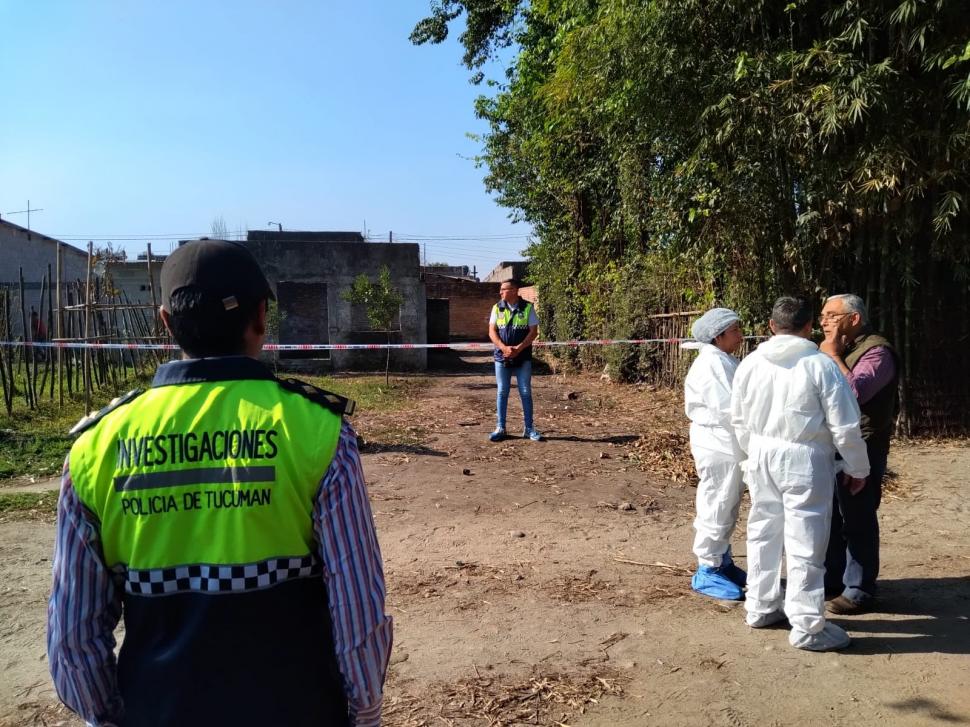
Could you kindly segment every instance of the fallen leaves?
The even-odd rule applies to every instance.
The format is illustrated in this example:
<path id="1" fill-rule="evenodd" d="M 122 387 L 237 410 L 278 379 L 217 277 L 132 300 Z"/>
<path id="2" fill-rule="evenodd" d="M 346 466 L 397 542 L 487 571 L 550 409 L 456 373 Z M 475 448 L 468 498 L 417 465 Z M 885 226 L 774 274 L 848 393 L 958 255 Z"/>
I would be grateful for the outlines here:
<path id="1" fill-rule="evenodd" d="M 641 434 L 638 440 L 632 444 L 632 451 L 627 454 L 627 458 L 633 460 L 641 471 L 647 471 L 679 483 L 695 483 L 697 478 L 686 429 L 681 430 L 651 430 Z"/>
<path id="2" fill-rule="evenodd" d="M 623 678 L 613 673 L 601 671 L 585 675 L 536 672 L 527 678 L 517 681 L 507 676 L 479 676 L 436 687 L 436 696 L 406 694 L 385 699 L 382 722 L 388 727 L 429 727 L 433 724 L 463 724 L 470 720 L 496 727 L 524 724 L 568 726 L 570 719 L 584 713 L 606 696 L 623 696 Z"/>

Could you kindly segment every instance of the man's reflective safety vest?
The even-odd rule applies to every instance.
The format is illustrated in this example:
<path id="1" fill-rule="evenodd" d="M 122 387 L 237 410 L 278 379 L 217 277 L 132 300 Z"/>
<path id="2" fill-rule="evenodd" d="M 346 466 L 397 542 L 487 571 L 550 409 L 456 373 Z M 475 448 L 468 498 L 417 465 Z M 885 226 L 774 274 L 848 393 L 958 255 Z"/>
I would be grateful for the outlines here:
<path id="1" fill-rule="evenodd" d="M 495 323 L 499 337 L 506 345 L 515 346 L 525 340 L 529 331 L 529 322 L 533 309 L 532 304 L 521 298 L 515 306 L 510 306 L 503 301 L 493 306 L 493 313 L 495 317 Z M 511 361 L 511 365 L 518 365 L 526 361 L 532 361 L 532 346 L 530 345 Z M 498 362 L 503 361 L 504 357 L 500 349 L 494 348 L 494 360 Z"/>
<path id="2" fill-rule="evenodd" d="M 92 421 L 71 449 L 69 465 L 76 494 L 100 523 L 99 536 L 105 562 L 124 591 L 125 636 L 117 668 L 128 724 L 344 724 L 346 703 L 336 665 L 326 593 L 313 530 L 314 506 L 321 482 L 335 454 L 342 421 L 338 408 L 290 383 L 278 381 L 261 363 L 243 356 L 175 362 L 161 366 L 151 389 Z"/>

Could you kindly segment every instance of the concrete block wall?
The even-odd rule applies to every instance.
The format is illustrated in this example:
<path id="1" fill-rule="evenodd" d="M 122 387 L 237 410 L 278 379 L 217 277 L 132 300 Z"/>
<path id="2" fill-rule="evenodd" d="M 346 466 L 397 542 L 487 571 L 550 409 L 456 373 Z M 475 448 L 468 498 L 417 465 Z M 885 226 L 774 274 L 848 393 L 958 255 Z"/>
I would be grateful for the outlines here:
<path id="1" fill-rule="evenodd" d="M 393 337 L 404 343 L 426 343 L 427 337 L 424 284 L 419 275 L 420 252 L 418 244 L 399 243 L 325 242 L 300 239 L 295 236 L 275 238 L 269 236 L 249 240 L 245 243 L 254 254 L 274 286 L 283 281 L 325 284 L 329 343 L 386 343 L 386 334 L 379 332 L 361 330 L 359 316 L 354 315 L 353 306 L 342 298 L 358 275 L 362 273 L 375 280 L 384 264 L 389 268 L 394 286 L 404 298 L 400 316 L 401 333 Z M 332 351 L 329 360 L 302 360 L 295 368 L 347 370 L 383 369 L 385 351 Z M 427 368 L 427 349 L 391 352 L 391 368 L 397 370 L 423 370 Z M 281 322 L 281 332 L 286 332 L 287 317 Z"/>
<path id="2" fill-rule="evenodd" d="M 529 261 L 504 261 L 499 263 L 485 278 L 485 282 L 495 282 L 499 283 L 513 279 L 517 279 L 521 282 L 527 279 L 529 274 Z"/>
<path id="3" fill-rule="evenodd" d="M 106 267 L 106 271 L 115 289 L 125 296 L 132 304 L 153 304 L 152 291 L 149 285 L 147 261 L 129 261 L 109 262 Z M 161 305 L 161 297 L 160 274 L 164 260 L 152 260 L 152 276 L 154 291 L 154 304 Z"/>

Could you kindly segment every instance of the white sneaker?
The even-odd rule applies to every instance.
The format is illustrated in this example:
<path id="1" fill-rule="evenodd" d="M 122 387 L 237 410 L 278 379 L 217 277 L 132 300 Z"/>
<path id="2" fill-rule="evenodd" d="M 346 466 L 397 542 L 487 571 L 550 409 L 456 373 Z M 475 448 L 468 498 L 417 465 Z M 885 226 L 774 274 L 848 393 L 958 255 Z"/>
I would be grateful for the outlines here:
<path id="1" fill-rule="evenodd" d="M 850 645 L 851 639 L 844 629 L 834 624 L 827 622 L 821 631 L 811 634 L 793 629 L 789 636 L 790 644 L 796 648 L 818 652 L 831 651 L 843 649 Z"/>
<path id="2" fill-rule="evenodd" d="M 785 620 L 787 617 L 783 610 L 779 609 L 770 613 L 747 613 L 746 618 L 746 622 L 749 627 L 757 629 L 770 626 Z"/>

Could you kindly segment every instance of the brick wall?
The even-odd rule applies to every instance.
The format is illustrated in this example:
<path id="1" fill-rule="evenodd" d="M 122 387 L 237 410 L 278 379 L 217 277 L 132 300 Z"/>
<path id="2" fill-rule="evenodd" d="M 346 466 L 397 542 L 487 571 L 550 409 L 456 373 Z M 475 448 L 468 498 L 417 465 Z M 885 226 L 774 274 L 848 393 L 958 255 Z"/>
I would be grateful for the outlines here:
<path id="1" fill-rule="evenodd" d="M 488 320 L 492 306 L 499 301 L 499 283 L 482 283 L 429 273 L 425 273 L 424 277 L 427 299 L 449 299 L 449 324 L 451 340 L 488 341 Z"/>
<path id="2" fill-rule="evenodd" d="M 520 297 L 532 303 L 538 311 L 538 295 L 534 286 L 526 286 L 521 288 L 518 291 Z"/>
<path id="3" fill-rule="evenodd" d="M 465 298 L 451 298 L 450 303 L 450 314 L 449 319 L 451 340 L 488 341 L 488 322 L 491 309 L 498 299 L 492 300 Z"/>

